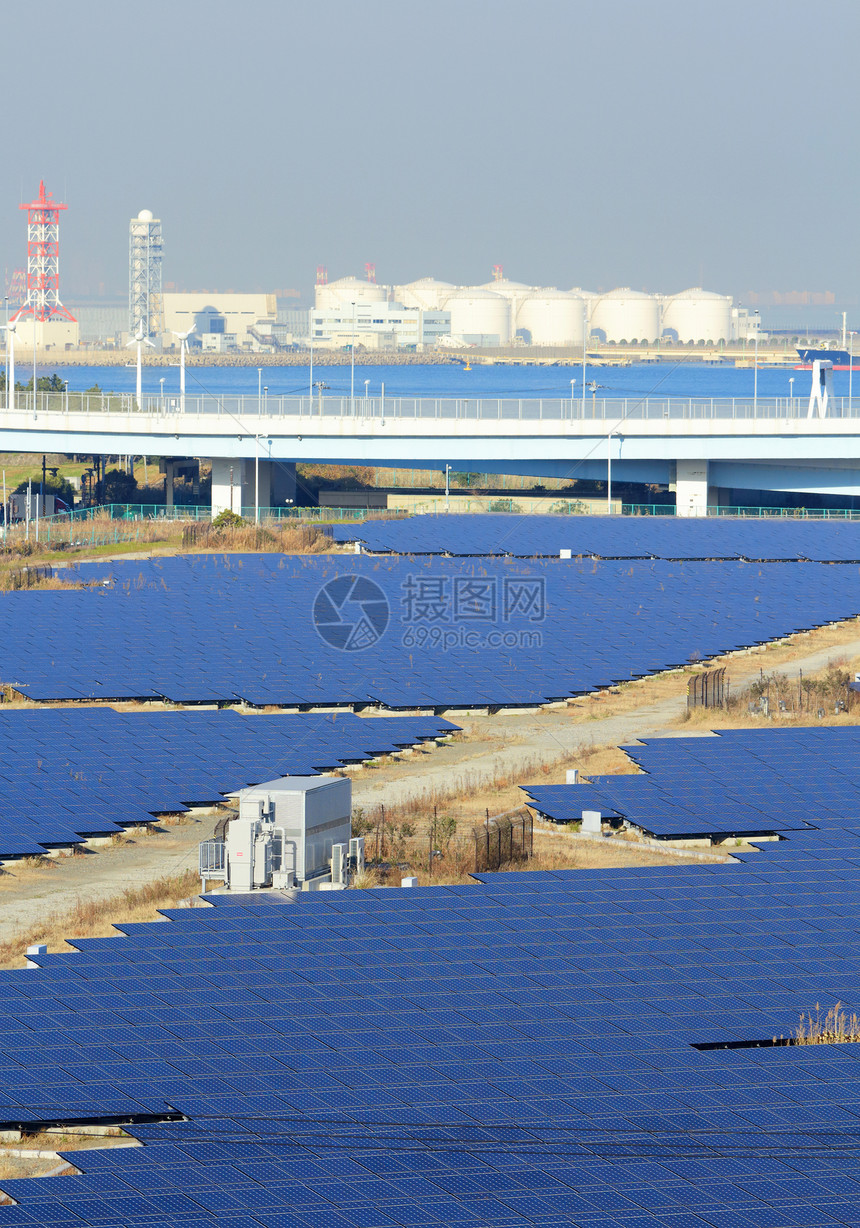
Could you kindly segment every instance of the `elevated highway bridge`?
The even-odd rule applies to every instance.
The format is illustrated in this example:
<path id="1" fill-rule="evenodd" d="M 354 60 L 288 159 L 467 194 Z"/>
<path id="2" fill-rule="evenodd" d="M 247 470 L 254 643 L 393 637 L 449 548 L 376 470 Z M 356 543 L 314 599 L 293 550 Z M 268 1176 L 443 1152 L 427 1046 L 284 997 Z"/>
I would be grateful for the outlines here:
<path id="1" fill-rule="evenodd" d="M 342 397 L 142 397 L 140 407 L 133 397 L 101 394 L 17 392 L 12 408 L 0 409 L 0 447 L 7 451 L 160 456 L 171 462 L 190 457 L 212 460 L 212 510 L 253 505 L 257 479 L 260 506 L 273 506 L 294 496 L 295 462 L 463 470 L 557 478 L 605 479 L 610 465 L 612 480 L 676 484 L 679 514 L 694 515 L 719 502 L 721 488 L 860 495 L 860 403 L 837 399 L 829 403 L 826 416 L 809 416 L 808 402 L 799 398 L 713 399 L 493 399 Z"/>

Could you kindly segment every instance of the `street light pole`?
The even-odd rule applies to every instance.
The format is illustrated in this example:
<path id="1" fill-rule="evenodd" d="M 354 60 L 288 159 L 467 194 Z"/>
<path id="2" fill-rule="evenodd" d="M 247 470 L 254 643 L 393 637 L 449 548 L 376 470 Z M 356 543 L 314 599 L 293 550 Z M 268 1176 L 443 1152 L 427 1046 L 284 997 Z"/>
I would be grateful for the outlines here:
<path id="1" fill-rule="evenodd" d="M 611 446 L 612 432 L 610 432 L 607 439 L 607 514 L 612 514 L 612 491 Z"/>
<path id="2" fill-rule="evenodd" d="M 259 526 L 260 513 L 259 504 L 259 453 L 260 435 L 256 433 L 255 438 L 255 526 Z"/>
<path id="3" fill-rule="evenodd" d="M 586 413 L 586 351 L 587 329 L 587 303 L 583 299 L 583 321 L 582 344 L 582 418 L 585 419 Z"/>
<path id="4" fill-rule="evenodd" d="M 571 419 L 574 415 L 575 388 L 576 379 L 574 378 L 570 380 L 571 390 Z"/>
<path id="5" fill-rule="evenodd" d="M 445 468 L 445 490 L 446 512 L 450 512 L 449 489 L 449 475 L 451 467 L 450 464 L 446 463 Z"/>
<path id="6" fill-rule="evenodd" d="M 760 315 L 759 310 L 755 310 L 755 331 L 754 342 L 755 346 L 754 355 L 754 418 L 757 417 L 757 387 L 758 365 L 758 354 Z"/>
<path id="7" fill-rule="evenodd" d="M 854 331 L 849 332 L 849 415 L 851 414 L 853 403 L 853 341 Z"/>
<path id="8" fill-rule="evenodd" d="M 793 389 L 794 377 L 790 377 L 789 380 L 790 389 L 789 406 L 789 414 L 791 414 L 793 407 Z"/>
<path id="9" fill-rule="evenodd" d="M 355 371 L 355 354 L 356 332 L 356 303 L 353 302 L 352 338 L 351 351 L 351 374 L 350 397 L 350 408 L 351 416 L 354 416 L 354 393 Z"/>
<path id="10" fill-rule="evenodd" d="M 258 417 L 262 409 L 262 368 L 258 368 Z"/>

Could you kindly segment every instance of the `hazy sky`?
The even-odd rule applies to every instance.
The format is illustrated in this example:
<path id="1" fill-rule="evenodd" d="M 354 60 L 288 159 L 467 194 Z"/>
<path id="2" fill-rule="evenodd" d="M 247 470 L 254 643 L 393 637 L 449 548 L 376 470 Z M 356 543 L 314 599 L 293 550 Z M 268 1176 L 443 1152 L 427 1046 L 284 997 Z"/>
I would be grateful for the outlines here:
<path id="1" fill-rule="evenodd" d="M 25 218 L 16 206 L 35 196 L 39 179 L 70 206 L 62 221 L 61 292 L 65 302 L 85 293 L 127 294 L 128 219 L 146 206 L 164 221 L 164 278 L 184 289 L 299 289 L 309 296 L 317 264 L 326 264 L 332 279 L 375 262 L 379 281 L 398 282 L 429 274 L 459 283 L 489 281 L 494 262 L 516 281 L 597 289 L 621 285 L 670 292 L 698 284 L 740 296 L 751 289 L 831 289 L 840 301 L 856 301 L 858 168 L 855 144 L 860 1 L 834 0 L 819 10 L 800 0 L 438 0 L 254 0 L 146 0 L 42 0 L 3 8 L 6 157 L 0 220 L 3 266 L 9 271 L 26 260 Z"/>

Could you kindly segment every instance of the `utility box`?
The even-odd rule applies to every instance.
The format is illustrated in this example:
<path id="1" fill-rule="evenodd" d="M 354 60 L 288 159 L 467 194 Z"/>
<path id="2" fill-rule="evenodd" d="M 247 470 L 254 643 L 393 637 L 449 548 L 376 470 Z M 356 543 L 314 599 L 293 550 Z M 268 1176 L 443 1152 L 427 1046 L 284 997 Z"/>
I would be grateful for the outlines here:
<path id="1" fill-rule="evenodd" d="M 329 776 L 285 777 L 239 792 L 239 816 L 228 825 L 226 839 L 227 882 L 232 890 L 249 890 L 263 886 L 288 887 L 330 875 L 337 882 L 345 860 L 341 851 L 335 875 L 331 873 L 334 846 L 351 846 L 351 781 L 342 778 Z"/>
<path id="2" fill-rule="evenodd" d="M 29 519 L 33 520 L 47 516 L 56 515 L 57 509 L 55 496 L 48 494 L 40 496 L 38 485 L 29 491 Z M 28 520 L 28 491 L 12 493 L 9 497 L 9 518 L 11 522 Z"/>

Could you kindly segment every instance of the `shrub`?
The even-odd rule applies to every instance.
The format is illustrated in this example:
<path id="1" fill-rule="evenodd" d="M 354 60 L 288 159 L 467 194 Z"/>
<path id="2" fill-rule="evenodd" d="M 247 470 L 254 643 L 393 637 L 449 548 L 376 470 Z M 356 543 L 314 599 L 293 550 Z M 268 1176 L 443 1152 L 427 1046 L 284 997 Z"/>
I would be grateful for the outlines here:
<path id="1" fill-rule="evenodd" d="M 242 517 L 229 509 L 225 509 L 211 521 L 213 529 L 238 528 L 245 526 L 245 522 Z"/>

